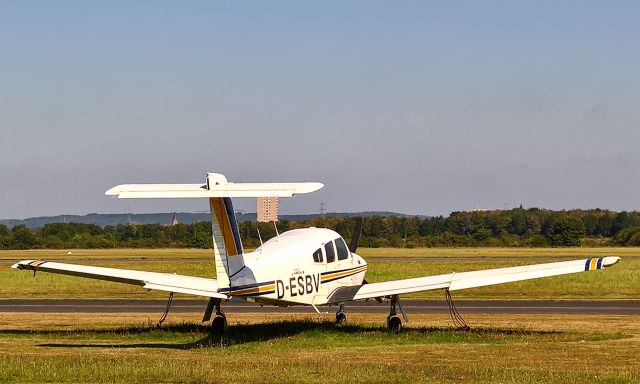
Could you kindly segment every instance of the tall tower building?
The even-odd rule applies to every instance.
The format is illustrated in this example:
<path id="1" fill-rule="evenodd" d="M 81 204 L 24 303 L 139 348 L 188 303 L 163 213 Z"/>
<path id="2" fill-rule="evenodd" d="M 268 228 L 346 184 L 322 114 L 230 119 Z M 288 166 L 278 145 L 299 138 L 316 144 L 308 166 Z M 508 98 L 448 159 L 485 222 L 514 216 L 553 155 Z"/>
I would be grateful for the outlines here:
<path id="1" fill-rule="evenodd" d="M 278 221 L 278 197 L 257 197 L 257 222 L 263 222 Z"/>

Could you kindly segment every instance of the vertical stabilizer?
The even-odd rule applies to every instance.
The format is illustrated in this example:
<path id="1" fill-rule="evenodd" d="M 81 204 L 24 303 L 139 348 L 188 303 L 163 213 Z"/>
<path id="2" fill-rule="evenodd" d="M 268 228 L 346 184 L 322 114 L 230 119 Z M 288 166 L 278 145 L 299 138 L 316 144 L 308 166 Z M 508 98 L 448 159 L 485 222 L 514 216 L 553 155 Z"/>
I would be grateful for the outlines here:
<path id="1" fill-rule="evenodd" d="M 209 199 L 211 215 L 212 225 L 213 248 L 214 252 L 217 278 L 219 288 L 228 288 L 230 285 L 230 277 L 232 276 L 244 267 L 243 249 L 231 197 L 214 197 Z M 223 175 L 209 174 L 207 178 L 207 189 L 221 181 L 216 179 Z"/>

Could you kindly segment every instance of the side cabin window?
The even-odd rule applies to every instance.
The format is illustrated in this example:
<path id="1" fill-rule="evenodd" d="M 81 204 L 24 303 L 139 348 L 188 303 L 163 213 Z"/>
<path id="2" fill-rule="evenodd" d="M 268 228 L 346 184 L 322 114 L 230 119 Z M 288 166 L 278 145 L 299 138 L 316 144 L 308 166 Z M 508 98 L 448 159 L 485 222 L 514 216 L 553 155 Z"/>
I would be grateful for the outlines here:
<path id="1" fill-rule="evenodd" d="M 335 240 L 336 248 L 337 250 L 338 260 L 344 260 L 348 259 L 349 255 L 349 251 L 343 239 L 339 238 Z"/>
<path id="2" fill-rule="evenodd" d="M 327 263 L 334 262 L 335 260 L 335 253 L 334 248 L 332 240 L 331 242 L 329 242 L 324 245 Z"/>
<path id="3" fill-rule="evenodd" d="M 322 251 L 320 248 L 313 253 L 313 258 L 314 262 L 318 262 L 319 263 L 323 262 L 323 258 Z"/>

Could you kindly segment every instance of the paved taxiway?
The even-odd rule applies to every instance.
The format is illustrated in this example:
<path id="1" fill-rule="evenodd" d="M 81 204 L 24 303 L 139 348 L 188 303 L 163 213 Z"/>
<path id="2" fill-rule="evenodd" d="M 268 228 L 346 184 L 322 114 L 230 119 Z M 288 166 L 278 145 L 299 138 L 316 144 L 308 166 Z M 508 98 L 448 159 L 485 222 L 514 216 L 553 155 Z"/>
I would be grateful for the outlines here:
<path id="1" fill-rule="evenodd" d="M 459 300 L 454 302 L 460 313 L 465 314 L 591 314 L 640 315 L 640 300 L 598 301 L 581 301 L 571 300 L 567 301 L 493 300 Z M 0 304 L 0 312 L 77 313 L 138 313 L 157 312 L 162 313 L 166 305 L 165 300 L 109 299 L 1 299 Z M 315 313 L 311 307 L 296 307 L 282 308 L 270 306 L 263 306 L 233 300 L 223 304 L 223 310 L 229 314 L 236 313 Z M 448 314 L 448 306 L 444 300 L 402 300 L 403 305 L 408 313 L 433 314 Z M 388 313 L 388 303 L 379 304 L 374 301 L 349 303 L 346 306 L 346 311 L 352 313 Z M 175 299 L 171 308 L 171 312 L 204 312 L 207 300 L 188 299 Z M 320 307 L 322 311 L 335 312 L 335 308 Z"/>

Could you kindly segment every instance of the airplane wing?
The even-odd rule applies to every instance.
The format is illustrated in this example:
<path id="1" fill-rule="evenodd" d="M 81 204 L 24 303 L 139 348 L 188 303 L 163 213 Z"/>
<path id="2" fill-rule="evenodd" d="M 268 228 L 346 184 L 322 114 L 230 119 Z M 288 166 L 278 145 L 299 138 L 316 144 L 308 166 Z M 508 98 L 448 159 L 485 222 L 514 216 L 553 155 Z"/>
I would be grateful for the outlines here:
<path id="1" fill-rule="evenodd" d="M 365 284 L 360 286 L 339 288 L 331 294 L 328 301 L 333 303 L 371 298 L 375 298 L 424 291 L 446 289 L 451 291 L 546 277 L 603 269 L 617 263 L 621 258 L 611 256 L 606 257 L 540 264 L 524 266 L 456 273 Z"/>
<path id="2" fill-rule="evenodd" d="M 88 266 L 48 261 L 28 260 L 22 260 L 11 266 L 15 269 L 39 271 L 110 281 L 141 286 L 146 289 L 150 289 L 177 293 L 181 293 L 214 298 L 227 299 L 228 296 L 217 292 L 218 287 L 216 279 L 212 279 L 165 273 L 149 272 L 133 270 Z"/>

